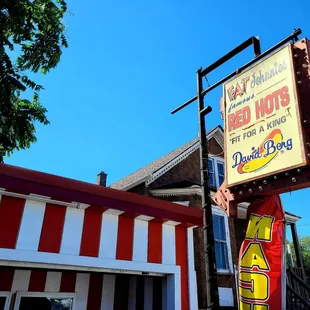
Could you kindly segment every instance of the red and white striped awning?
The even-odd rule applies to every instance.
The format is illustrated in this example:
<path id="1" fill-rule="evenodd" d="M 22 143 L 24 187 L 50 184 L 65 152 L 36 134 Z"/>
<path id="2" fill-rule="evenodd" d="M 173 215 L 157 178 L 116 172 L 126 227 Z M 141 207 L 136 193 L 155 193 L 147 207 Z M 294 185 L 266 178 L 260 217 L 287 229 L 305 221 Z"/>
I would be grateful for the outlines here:
<path id="1" fill-rule="evenodd" d="M 59 201 L 61 204 L 65 203 L 85 209 L 97 210 L 103 212 L 109 209 L 115 209 L 126 213 L 130 217 L 137 217 L 140 215 L 149 216 L 153 218 L 161 219 L 164 221 L 170 220 L 184 224 L 188 226 L 202 226 L 202 210 L 195 208 L 188 208 L 165 201 L 160 201 L 157 199 L 145 196 L 117 190 L 58 176 L 4 164 L 0 164 L 0 187 L 8 191 L 29 195 L 29 194 L 40 195 L 55 201 Z"/>
<path id="2" fill-rule="evenodd" d="M 106 273 L 120 273 L 171 276 L 173 280 L 167 280 L 168 300 L 169 309 L 197 309 L 197 298 L 193 243 L 193 227 L 202 225 L 202 210 L 183 206 L 143 196 L 102 187 L 78 181 L 12 166 L 0 164 L 0 265 L 4 266 L 64 270 L 86 271 Z"/>

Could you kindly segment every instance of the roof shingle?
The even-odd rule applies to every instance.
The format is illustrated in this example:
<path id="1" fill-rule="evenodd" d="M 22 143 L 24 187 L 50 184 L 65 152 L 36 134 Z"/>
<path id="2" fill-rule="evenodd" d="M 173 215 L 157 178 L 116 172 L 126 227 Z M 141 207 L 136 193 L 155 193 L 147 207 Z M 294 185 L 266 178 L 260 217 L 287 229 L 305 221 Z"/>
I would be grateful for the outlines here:
<path id="1" fill-rule="evenodd" d="M 200 142 L 199 141 L 198 137 L 193 139 L 180 147 L 172 151 L 156 160 L 136 171 L 123 178 L 116 182 L 110 185 L 111 188 L 122 190 L 126 189 L 130 185 L 144 179 L 152 174 L 164 166 L 191 147 L 196 143 Z M 207 132 L 207 136 L 209 134 L 220 126 L 217 126 Z"/>

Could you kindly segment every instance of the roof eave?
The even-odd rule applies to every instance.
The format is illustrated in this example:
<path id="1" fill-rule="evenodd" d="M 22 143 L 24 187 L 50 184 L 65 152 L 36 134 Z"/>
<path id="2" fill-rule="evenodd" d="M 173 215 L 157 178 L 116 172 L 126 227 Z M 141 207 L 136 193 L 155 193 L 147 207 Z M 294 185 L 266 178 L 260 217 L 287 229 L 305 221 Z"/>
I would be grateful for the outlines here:
<path id="1" fill-rule="evenodd" d="M 140 185 L 145 182 L 149 180 L 150 178 L 149 174 L 148 176 L 144 177 L 143 178 L 131 183 L 128 185 L 120 189 L 120 190 L 124 191 L 128 191 L 133 188 L 139 185 Z"/>
<path id="2" fill-rule="evenodd" d="M 41 195 L 64 201 L 72 201 L 97 206 L 102 206 L 106 208 L 117 209 L 122 211 L 146 215 L 148 216 L 176 221 L 181 223 L 185 223 L 202 226 L 202 214 L 201 210 L 194 210 L 165 201 L 160 201 L 154 198 L 113 189 L 62 177 L 9 165 L 4 164 L 0 164 L 0 187 L 10 191 L 14 191 L 21 192 L 25 194 L 34 194 Z"/>

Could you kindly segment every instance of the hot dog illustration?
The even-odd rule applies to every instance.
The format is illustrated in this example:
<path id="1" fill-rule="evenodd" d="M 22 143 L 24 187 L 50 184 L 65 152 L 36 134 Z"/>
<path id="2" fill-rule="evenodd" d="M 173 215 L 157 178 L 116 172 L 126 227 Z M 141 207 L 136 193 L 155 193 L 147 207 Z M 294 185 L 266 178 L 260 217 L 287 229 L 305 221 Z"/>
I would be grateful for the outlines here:
<path id="1" fill-rule="evenodd" d="M 252 148 L 252 154 L 247 157 L 247 159 L 243 159 L 241 163 L 238 165 L 237 170 L 239 174 L 249 173 L 257 171 L 261 169 L 271 162 L 278 154 L 281 148 L 277 146 L 282 146 L 283 137 L 282 133 L 280 129 L 276 129 L 272 130 L 260 145 L 258 149 Z"/>

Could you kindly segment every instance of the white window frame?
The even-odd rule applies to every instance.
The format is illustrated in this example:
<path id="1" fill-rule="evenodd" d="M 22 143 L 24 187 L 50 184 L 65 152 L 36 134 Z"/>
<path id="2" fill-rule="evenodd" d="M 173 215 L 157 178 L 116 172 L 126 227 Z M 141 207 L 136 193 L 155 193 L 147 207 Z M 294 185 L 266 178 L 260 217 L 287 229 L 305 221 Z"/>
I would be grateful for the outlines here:
<path id="1" fill-rule="evenodd" d="M 7 291 L 0 291 L 0 297 L 6 297 L 6 301 L 4 306 L 4 310 L 9 310 L 10 306 L 11 299 L 12 293 Z"/>
<path id="2" fill-rule="evenodd" d="M 190 201 L 173 201 L 173 203 L 181 205 L 188 207 L 190 205 Z"/>
<path id="3" fill-rule="evenodd" d="M 209 178 L 208 182 L 209 180 L 209 184 L 212 188 L 213 187 L 215 186 L 217 189 L 218 185 L 217 187 L 218 182 L 217 181 L 217 177 L 215 169 L 215 160 L 213 158 L 209 157 L 208 160 L 208 166 Z M 213 174 L 214 176 L 214 178 L 215 184 L 211 184 L 210 179 L 210 175 Z M 213 172 L 211 172 L 211 170 L 209 166 L 209 161 L 213 162 L 212 163 L 213 168 Z"/>
<path id="4" fill-rule="evenodd" d="M 219 184 L 219 177 L 217 163 L 220 163 L 224 165 L 224 179 L 225 177 L 225 168 L 224 159 L 221 157 L 220 157 L 209 155 L 209 160 L 212 160 L 213 162 L 214 175 L 215 177 L 216 188 L 219 188 L 221 184 Z"/>
<path id="5" fill-rule="evenodd" d="M 226 236 L 227 254 L 228 265 L 228 269 L 217 269 L 217 272 L 220 274 L 232 274 L 233 272 L 232 254 L 231 247 L 230 231 L 229 230 L 228 217 L 221 209 L 216 206 L 212 206 L 212 214 L 214 215 L 223 216 L 224 218 L 225 232 Z"/>
<path id="6" fill-rule="evenodd" d="M 56 293 L 50 292 L 17 292 L 16 297 L 14 308 L 14 310 L 19 310 L 19 308 L 22 296 L 23 297 L 42 297 L 57 298 L 61 299 L 62 298 L 73 298 L 72 310 L 75 310 L 76 308 L 75 303 L 76 305 L 76 300 L 77 294 L 75 293 L 64 293 L 54 292 Z"/>

